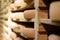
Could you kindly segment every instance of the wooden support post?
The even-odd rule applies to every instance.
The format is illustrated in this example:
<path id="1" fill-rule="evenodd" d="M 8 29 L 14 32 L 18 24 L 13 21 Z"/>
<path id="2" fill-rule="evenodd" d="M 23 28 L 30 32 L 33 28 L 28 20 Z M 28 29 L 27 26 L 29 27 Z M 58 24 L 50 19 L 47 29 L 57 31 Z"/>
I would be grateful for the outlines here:
<path id="1" fill-rule="evenodd" d="M 34 26 L 35 30 L 35 40 L 38 40 L 38 33 L 39 23 L 38 12 L 39 0 L 34 0 L 34 4 L 35 10 L 35 22 L 34 20 L 35 24 Z"/>

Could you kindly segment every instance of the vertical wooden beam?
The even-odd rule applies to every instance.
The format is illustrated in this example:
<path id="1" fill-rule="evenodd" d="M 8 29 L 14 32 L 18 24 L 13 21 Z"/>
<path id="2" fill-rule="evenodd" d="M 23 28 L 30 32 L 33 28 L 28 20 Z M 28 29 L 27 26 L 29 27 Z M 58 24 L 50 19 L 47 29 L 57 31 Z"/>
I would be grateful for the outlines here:
<path id="1" fill-rule="evenodd" d="M 35 22 L 34 20 L 35 24 L 34 26 L 35 30 L 35 40 L 38 40 L 38 33 L 39 23 L 38 19 L 39 20 L 38 16 L 38 12 L 39 0 L 34 0 L 34 4 L 35 10 Z"/>

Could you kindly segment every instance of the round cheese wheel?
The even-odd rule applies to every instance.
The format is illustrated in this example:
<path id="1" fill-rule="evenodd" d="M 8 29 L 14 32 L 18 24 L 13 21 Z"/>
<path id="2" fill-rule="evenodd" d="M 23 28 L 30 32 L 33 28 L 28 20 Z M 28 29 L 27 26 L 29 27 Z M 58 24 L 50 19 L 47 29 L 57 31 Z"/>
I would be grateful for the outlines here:
<path id="1" fill-rule="evenodd" d="M 22 25 L 18 25 L 17 27 L 13 28 L 13 31 L 17 33 L 19 33 L 26 27 Z"/>
<path id="2" fill-rule="evenodd" d="M 17 36 L 13 31 L 10 36 L 12 39 L 15 39 Z"/>
<path id="3" fill-rule="evenodd" d="M 24 40 L 22 38 L 18 37 L 13 40 Z"/>

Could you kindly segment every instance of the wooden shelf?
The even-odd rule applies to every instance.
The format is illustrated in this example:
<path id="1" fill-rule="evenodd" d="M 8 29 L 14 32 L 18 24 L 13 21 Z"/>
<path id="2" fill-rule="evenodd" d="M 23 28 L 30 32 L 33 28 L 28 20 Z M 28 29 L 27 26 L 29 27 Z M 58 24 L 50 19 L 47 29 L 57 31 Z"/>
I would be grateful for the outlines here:
<path id="1" fill-rule="evenodd" d="M 49 19 L 44 19 L 40 20 L 42 24 L 46 24 L 56 26 L 60 27 L 60 22 L 58 21 L 53 21 Z"/>
<path id="2" fill-rule="evenodd" d="M 34 20 L 29 21 L 25 20 L 17 20 L 19 21 L 15 20 L 11 20 L 17 22 L 34 22 Z"/>
<path id="3" fill-rule="evenodd" d="M 34 7 L 32 8 L 28 8 L 20 10 L 12 10 L 12 12 L 24 12 L 26 10 L 31 10 L 36 9 Z"/>

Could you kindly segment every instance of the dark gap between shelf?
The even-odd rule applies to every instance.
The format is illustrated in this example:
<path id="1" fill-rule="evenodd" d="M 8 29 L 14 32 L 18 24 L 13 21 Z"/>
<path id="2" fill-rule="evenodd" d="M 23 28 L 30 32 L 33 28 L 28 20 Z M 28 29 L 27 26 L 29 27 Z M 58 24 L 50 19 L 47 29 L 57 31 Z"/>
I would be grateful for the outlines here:
<path id="1" fill-rule="evenodd" d="M 49 10 L 49 7 L 39 7 L 40 10 Z"/>
<path id="2" fill-rule="evenodd" d="M 13 21 L 14 22 L 18 24 L 26 26 L 28 28 L 34 28 L 34 22 L 25 22 Z"/>

